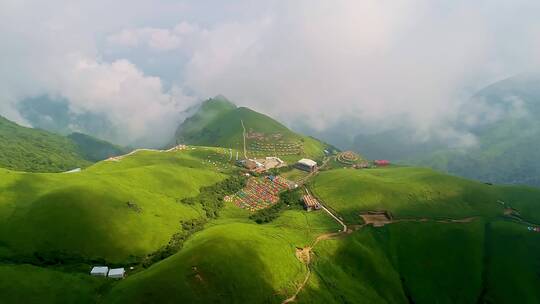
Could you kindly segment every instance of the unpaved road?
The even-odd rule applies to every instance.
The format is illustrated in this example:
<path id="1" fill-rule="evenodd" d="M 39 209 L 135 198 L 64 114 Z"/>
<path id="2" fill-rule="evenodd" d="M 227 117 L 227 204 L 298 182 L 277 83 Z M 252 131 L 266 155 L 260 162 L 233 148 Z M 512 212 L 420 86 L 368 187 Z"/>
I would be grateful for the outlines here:
<path id="1" fill-rule="evenodd" d="M 105 160 L 106 161 L 119 161 L 126 157 L 127 157 L 141 151 L 161 152 L 170 152 L 178 150 L 182 150 L 186 148 L 186 146 L 184 145 L 178 145 L 166 150 L 163 150 L 143 148 L 136 149 L 126 154 L 117 156 L 111 157 Z"/>
<path id="2" fill-rule="evenodd" d="M 294 294 L 290 297 L 286 299 L 282 302 L 283 304 L 293 302 L 295 301 L 297 296 L 307 283 L 311 275 L 311 267 L 310 269 L 311 261 L 311 254 L 312 250 L 320 241 L 325 240 L 339 236 L 343 234 L 346 234 L 348 230 L 347 225 L 322 204 L 319 199 L 322 209 L 327 213 L 337 222 L 344 228 L 338 232 L 330 233 L 326 233 L 318 236 L 311 245 L 303 248 L 302 250 L 301 259 L 306 266 L 307 273 L 304 279 L 298 287 Z M 305 186 L 304 189 L 309 196 L 308 190 Z"/>

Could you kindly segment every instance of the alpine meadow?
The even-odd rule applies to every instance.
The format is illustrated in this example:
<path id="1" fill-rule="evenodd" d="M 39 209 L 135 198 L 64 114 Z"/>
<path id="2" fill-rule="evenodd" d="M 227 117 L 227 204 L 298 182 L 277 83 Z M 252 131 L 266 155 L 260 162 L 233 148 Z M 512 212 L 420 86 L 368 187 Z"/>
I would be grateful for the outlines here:
<path id="1" fill-rule="evenodd" d="M 117 304 L 130 303 L 407 303 L 540 303 L 540 75 L 540 4 L 531 0 L 483 3 L 411 0 L 395 3 L 368 0 L 320 1 L 123 1 L 5 1 L 0 4 L 0 37 L 3 41 L 0 75 L 0 303 L 60 303 Z"/>

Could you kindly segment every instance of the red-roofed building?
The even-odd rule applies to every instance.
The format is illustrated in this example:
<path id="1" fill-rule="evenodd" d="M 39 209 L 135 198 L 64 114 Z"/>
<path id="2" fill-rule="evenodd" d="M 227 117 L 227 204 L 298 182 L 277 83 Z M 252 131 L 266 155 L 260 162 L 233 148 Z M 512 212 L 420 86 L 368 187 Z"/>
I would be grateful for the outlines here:
<path id="1" fill-rule="evenodd" d="M 374 163 L 376 166 L 386 166 L 390 165 L 390 161 L 386 160 L 375 160 Z"/>

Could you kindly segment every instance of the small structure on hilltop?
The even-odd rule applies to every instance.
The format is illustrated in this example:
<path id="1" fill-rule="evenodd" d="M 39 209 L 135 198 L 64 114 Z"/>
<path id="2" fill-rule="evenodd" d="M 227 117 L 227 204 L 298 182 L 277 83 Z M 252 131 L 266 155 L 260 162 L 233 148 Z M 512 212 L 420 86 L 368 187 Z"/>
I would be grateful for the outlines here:
<path id="1" fill-rule="evenodd" d="M 360 216 L 363 220 L 366 225 L 371 225 L 374 227 L 383 227 L 384 225 L 392 223 L 393 218 L 391 213 L 387 211 L 369 211 L 365 213 L 361 213 Z"/>
<path id="2" fill-rule="evenodd" d="M 118 268 L 110 269 L 108 276 L 109 278 L 120 279 L 124 278 L 125 274 L 125 270 L 122 266 L 122 268 Z"/>
<path id="3" fill-rule="evenodd" d="M 386 166 L 390 165 L 390 161 L 386 160 L 375 160 L 374 163 L 375 165 L 380 167 L 382 166 Z"/>
<path id="4" fill-rule="evenodd" d="M 308 212 L 314 210 L 319 210 L 321 207 L 320 203 L 317 200 L 317 199 L 312 196 L 308 194 L 307 194 L 302 197 L 302 201 L 304 202 L 304 206 L 305 208 Z"/>
<path id="5" fill-rule="evenodd" d="M 296 168 L 301 170 L 309 172 L 313 172 L 317 170 L 317 163 L 314 161 L 310 159 L 300 159 L 295 165 Z"/>
<path id="6" fill-rule="evenodd" d="M 109 268 L 106 266 L 94 266 L 91 271 L 90 274 L 90 275 L 95 276 L 99 276 L 106 277 L 109 271 Z"/>

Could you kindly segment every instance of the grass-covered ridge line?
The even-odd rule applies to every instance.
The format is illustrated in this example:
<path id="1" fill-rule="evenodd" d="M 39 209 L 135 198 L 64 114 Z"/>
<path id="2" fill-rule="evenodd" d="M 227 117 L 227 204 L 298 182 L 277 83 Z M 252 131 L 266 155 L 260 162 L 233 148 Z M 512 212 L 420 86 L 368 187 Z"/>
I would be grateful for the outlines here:
<path id="1" fill-rule="evenodd" d="M 48 132 L 43 130 L 23 127 L 16 124 L 0 116 L 0 167 L 17 171 L 40 172 L 60 172 L 70 170 L 76 168 L 83 168 L 88 166 L 93 162 L 126 152 L 126 149 L 111 144 L 105 141 L 97 139 L 87 135 L 75 133 L 67 137 Z"/>
<path id="2" fill-rule="evenodd" d="M 322 172 L 317 176 L 312 185 L 313 191 L 325 201 L 327 205 L 335 210 L 351 223 L 356 223 L 360 221 L 358 213 L 373 210 L 384 210 L 389 211 L 397 218 L 423 217 L 430 218 L 462 218 L 478 216 L 494 217 L 503 213 L 503 206 L 498 201 L 506 202 L 512 207 L 528 208 L 529 212 L 524 214 L 530 221 L 538 222 L 540 218 L 538 201 L 533 200 L 540 198 L 540 191 L 530 188 L 520 188 L 489 185 L 452 176 L 437 172 L 430 169 L 407 167 L 384 168 L 360 170 L 346 169 L 331 170 Z"/>
<path id="3" fill-rule="evenodd" d="M 47 172 L 64 171 L 79 167 L 85 167 L 91 163 L 80 156 L 77 145 L 72 141 L 65 137 L 37 129 L 27 128 L 18 125 L 0 116 L 0 167 L 21 171 Z"/>
<path id="4" fill-rule="evenodd" d="M 324 155 L 323 150 L 329 146 L 313 138 L 295 133 L 279 122 L 270 117 L 245 107 L 238 107 L 222 97 L 217 97 L 203 102 L 195 114 L 184 121 L 178 128 L 175 138 L 176 142 L 196 145 L 215 146 L 230 148 L 240 152 L 243 158 L 244 138 L 244 128 L 247 135 L 251 134 L 252 138 L 246 138 L 247 157 L 257 157 L 272 156 L 276 153 L 275 149 L 256 152 L 252 146 L 263 142 L 272 144 L 280 142 L 293 145 L 300 144 L 303 148 L 301 153 L 286 156 L 278 154 L 286 152 L 278 151 L 277 155 L 282 157 L 286 160 L 296 160 L 302 157 L 308 157 L 316 159 L 322 159 Z M 262 134 L 270 139 L 261 141 L 253 138 L 254 134 Z M 279 136 L 276 140 L 273 136 Z"/>

